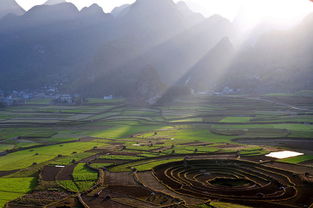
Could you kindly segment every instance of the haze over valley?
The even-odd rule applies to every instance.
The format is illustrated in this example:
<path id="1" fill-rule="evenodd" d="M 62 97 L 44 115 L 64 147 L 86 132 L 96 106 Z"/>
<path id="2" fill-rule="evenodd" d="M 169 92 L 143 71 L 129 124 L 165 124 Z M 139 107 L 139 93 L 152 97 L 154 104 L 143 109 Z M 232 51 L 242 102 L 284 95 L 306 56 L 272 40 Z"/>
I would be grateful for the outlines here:
<path id="1" fill-rule="evenodd" d="M 82 0 L 0 0 L 0 208 L 280 208 L 313 208 L 313 0 Z"/>
<path id="2" fill-rule="evenodd" d="M 139 0 L 132 4 L 119 7 L 108 13 L 104 13 L 102 8 L 94 4 L 79 11 L 74 4 L 63 1 L 49 1 L 42 5 L 36 6 L 25 12 L 14 0 L 6 0 L 0 3 L 9 9 L 3 10 L 0 22 L 0 37 L 1 41 L 0 62 L 1 77 L 0 88 L 5 91 L 16 90 L 31 90 L 46 87 L 55 87 L 62 92 L 75 93 L 90 96 L 98 96 L 110 95 L 128 97 L 139 95 L 149 99 L 156 96 L 160 97 L 173 87 L 185 88 L 196 92 L 221 91 L 226 88 L 246 93 L 288 92 L 312 89 L 312 53 L 313 45 L 310 35 L 312 33 L 313 15 L 308 15 L 297 24 L 284 30 L 267 22 L 258 24 L 248 35 L 242 31 L 237 21 L 233 22 L 219 15 L 206 17 L 189 9 L 184 2 L 175 3 L 170 0 Z M 145 93 L 141 95 L 143 90 L 138 87 L 142 73 L 151 74 L 152 82 L 145 86 Z"/>

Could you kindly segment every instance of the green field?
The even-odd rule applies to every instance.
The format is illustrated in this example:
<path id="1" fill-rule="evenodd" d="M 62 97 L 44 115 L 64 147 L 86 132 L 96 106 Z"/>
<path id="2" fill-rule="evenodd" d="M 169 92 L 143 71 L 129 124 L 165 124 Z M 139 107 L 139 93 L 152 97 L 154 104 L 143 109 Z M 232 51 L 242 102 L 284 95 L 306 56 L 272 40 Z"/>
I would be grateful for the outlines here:
<path id="1" fill-rule="evenodd" d="M 268 144 L 263 146 L 239 144 L 236 139 L 272 138 L 313 139 L 313 110 L 308 95 L 302 100 L 301 94 L 296 95 L 297 99 L 292 96 L 279 94 L 270 94 L 257 99 L 243 96 L 195 96 L 191 98 L 182 98 L 174 102 L 161 105 L 145 106 L 136 106 L 128 103 L 123 99 L 106 100 L 90 97 L 85 105 L 51 105 L 49 99 L 41 99 L 31 100 L 25 105 L 8 107 L 0 111 L 0 154 L 0 171 L 18 171 L 5 173 L 0 179 L 0 208 L 7 202 L 22 196 L 30 191 L 49 190 L 64 192 L 82 193 L 92 188 L 101 176 L 101 171 L 109 171 L 113 173 L 140 171 L 148 171 L 159 165 L 176 161 L 180 161 L 189 156 L 225 154 L 232 154 L 248 158 L 263 156 L 277 148 Z M 58 165 L 72 167 L 77 165 L 67 178 L 48 182 L 40 180 L 39 174 L 46 165 L 51 167 Z M 311 154 L 287 159 L 279 161 L 295 164 L 313 160 Z M 238 205 L 219 202 L 211 202 L 212 206 L 221 208 L 244 207 Z M 279 99 L 278 103 L 265 101 L 261 99 Z M 292 105 L 311 110 L 301 110 L 287 106 Z M 291 103 L 279 104 L 290 100 Z M 39 181 L 38 187 L 34 181 Z"/>
<path id="2" fill-rule="evenodd" d="M 289 163 L 296 164 L 307 161 L 312 160 L 313 160 L 313 156 L 311 155 L 302 155 L 304 156 L 300 156 L 289 158 L 279 160 L 280 162 L 284 162 Z"/>
<path id="3" fill-rule="evenodd" d="M 73 177 L 74 181 L 93 181 L 97 180 L 98 176 L 98 173 L 92 170 L 86 166 L 87 165 L 83 163 L 79 163 L 75 168 L 73 173 Z"/>
<path id="4" fill-rule="evenodd" d="M 245 123 L 250 121 L 252 117 L 225 117 L 227 118 L 222 118 L 224 119 L 220 120 L 220 122 L 225 123 Z"/>
<path id="5" fill-rule="evenodd" d="M 74 151 L 80 153 L 93 148 L 93 147 L 102 145 L 103 146 L 106 144 L 94 142 L 76 142 L 74 143 L 68 143 L 60 145 L 55 145 L 19 151 L 17 152 L 11 153 L 2 157 L 0 161 L 0 170 L 2 171 L 11 170 L 15 170 L 29 167 L 34 163 L 41 163 L 56 158 L 58 155 L 67 156 L 71 155 Z"/>
<path id="6" fill-rule="evenodd" d="M 0 178 L 0 206 L 2 207 L 8 202 L 22 196 L 27 193 L 31 191 L 34 187 L 36 182 L 35 183 L 35 178 L 28 177 L 30 178 Z"/>

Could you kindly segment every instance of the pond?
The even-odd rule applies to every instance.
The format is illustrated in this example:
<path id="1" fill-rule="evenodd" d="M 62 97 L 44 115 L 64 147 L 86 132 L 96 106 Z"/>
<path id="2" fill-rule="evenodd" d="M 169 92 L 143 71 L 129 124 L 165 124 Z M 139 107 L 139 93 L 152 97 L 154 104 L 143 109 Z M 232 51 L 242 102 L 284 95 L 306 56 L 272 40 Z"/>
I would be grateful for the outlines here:
<path id="1" fill-rule="evenodd" d="M 268 157 L 276 158 L 279 159 L 283 159 L 293 157 L 304 155 L 304 153 L 302 153 L 291 151 L 280 151 L 278 152 L 270 152 L 272 153 L 265 155 Z"/>

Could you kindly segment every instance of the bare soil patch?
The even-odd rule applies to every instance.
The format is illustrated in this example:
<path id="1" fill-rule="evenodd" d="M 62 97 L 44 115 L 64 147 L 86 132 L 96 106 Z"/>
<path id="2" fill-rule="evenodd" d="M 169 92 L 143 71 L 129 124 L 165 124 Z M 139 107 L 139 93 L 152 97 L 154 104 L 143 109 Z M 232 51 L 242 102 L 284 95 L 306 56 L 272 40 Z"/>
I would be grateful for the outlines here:
<path id="1" fill-rule="evenodd" d="M 21 207 L 31 207 L 40 207 L 44 206 L 56 201 L 59 201 L 69 196 L 65 193 L 64 192 L 46 191 L 37 191 L 30 194 L 28 194 L 19 199 L 13 200 L 15 201 L 10 202 L 10 208 Z"/>
<path id="2" fill-rule="evenodd" d="M 57 174 L 64 168 L 60 168 L 53 166 L 46 166 L 42 169 L 41 174 L 41 179 L 47 181 L 55 181 Z"/>
<path id="3" fill-rule="evenodd" d="M 83 201 L 90 207 L 95 208 L 129 208 L 133 208 L 135 207 L 125 205 L 114 201 L 110 199 L 108 200 L 105 198 L 110 194 L 105 194 L 104 192 L 97 197 L 83 196 L 82 197 Z M 109 196 L 112 197 L 112 195 Z"/>
<path id="4" fill-rule="evenodd" d="M 114 160 L 100 159 L 96 159 L 91 162 L 93 163 L 108 163 L 121 164 L 127 162 L 124 160 Z"/>
<path id="5" fill-rule="evenodd" d="M 177 199 L 179 199 L 185 202 L 185 204 L 190 205 L 194 205 L 206 202 L 201 200 L 186 196 L 187 195 L 182 195 L 170 190 L 156 179 L 152 173 L 152 171 L 147 171 L 145 172 L 138 172 L 136 175 L 137 178 L 139 182 L 143 184 L 146 187 L 154 191 L 163 193 Z"/>
<path id="6" fill-rule="evenodd" d="M 73 171 L 76 166 L 76 164 L 72 164 L 74 165 L 69 165 L 63 168 L 62 169 L 56 176 L 56 179 L 59 180 L 71 180 L 73 179 L 72 175 Z"/>
<path id="7" fill-rule="evenodd" d="M 134 186 L 138 185 L 136 181 L 134 179 L 133 173 L 129 172 L 114 173 L 107 171 L 105 173 L 105 177 L 104 181 L 107 185 L 112 186 Z"/>
<path id="8" fill-rule="evenodd" d="M 188 143 L 184 143 L 180 145 L 194 146 L 205 146 L 210 145 L 213 143 L 201 142 L 192 142 Z"/>

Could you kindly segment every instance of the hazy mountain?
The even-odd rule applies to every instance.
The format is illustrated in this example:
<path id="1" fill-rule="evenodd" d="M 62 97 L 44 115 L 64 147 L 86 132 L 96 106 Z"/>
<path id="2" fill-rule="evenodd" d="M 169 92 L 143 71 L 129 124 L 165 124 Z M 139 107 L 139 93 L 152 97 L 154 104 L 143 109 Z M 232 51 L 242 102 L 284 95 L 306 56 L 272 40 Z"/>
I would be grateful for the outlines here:
<path id="1" fill-rule="evenodd" d="M 156 66 L 160 73 L 161 78 L 167 83 L 173 84 L 183 76 L 209 51 L 224 37 L 230 37 L 234 32 L 231 23 L 227 20 L 217 15 L 206 19 L 183 31 L 179 34 L 161 44 L 150 51 L 144 57 L 140 58 L 151 65 Z"/>
<path id="2" fill-rule="evenodd" d="M 129 4 L 124 4 L 124 5 L 117 7 L 116 7 L 111 11 L 111 15 L 115 17 L 121 17 L 125 15 L 128 11 L 130 6 Z"/>
<path id="3" fill-rule="evenodd" d="M 255 92 L 274 91 L 292 91 L 304 89 L 312 89 L 313 79 L 313 43 L 310 37 L 313 31 L 313 15 L 310 15 L 299 25 L 294 28 L 287 30 L 273 30 L 261 36 L 254 46 L 242 50 L 237 54 L 236 58 L 231 66 L 233 72 L 227 76 L 228 80 L 227 83 L 233 87 L 244 89 Z"/>
<path id="4" fill-rule="evenodd" d="M 149 65 L 153 66 L 160 72 L 161 68 L 152 61 L 148 61 L 151 59 L 155 60 L 158 55 L 158 48 L 168 41 L 173 39 L 180 34 L 189 29 L 203 20 L 198 14 L 194 14 L 194 19 L 189 11 L 185 14 L 180 10 L 178 5 L 169 0 L 153 1 L 155 0 L 140 0 L 132 4 L 125 15 L 116 19 L 112 28 L 115 39 L 109 42 L 104 44 L 99 52 L 96 56 L 93 63 L 87 68 L 91 68 L 84 77 L 88 77 L 90 81 L 86 85 L 90 86 L 96 83 L 102 83 L 103 88 L 109 89 L 111 87 L 106 85 L 111 81 L 105 82 L 106 77 L 116 77 L 117 83 L 121 80 L 117 74 L 124 74 L 131 73 L 133 74 Z M 99 84 L 96 84 L 97 88 L 99 89 Z M 164 74 L 160 74 L 162 79 Z"/>
<path id="5" fill-rule="evenodd" d="M 189 86 L 193 89 L 199 92 L 200 91 L 217 90 L 220 86 L 224 84 L 224 79 L 229 73 L 230 67 L 234 58 L 235 54 L 235 50 L 232 44 L 228 38 L 224 38 L 197 63 L 186 75 L 182 80 L 182 84 Z"/>
<path id="6" fill-rule="evenodd" d="M 81 10 L 80 15 L 93 16 L 101 16 L 105 15 L 104 11 L 103 10 L 100 6 L 96 4 L 93 4 L 89 7 L 85 7 Z"/>
<path id="7" fill-rule="evenodd" d="M 6 21 L 0 21 L 0 36 L 1 40 L 0 45 L 0 73 L 5 76 L 0 77 L 1 80 L 0 89 L 14 89 L 37 88 L 47 84 L 63 82 L 73 77 L 70 73 L 84 69 L 99 46 L 99 42 L 106 38 L 106 26 L 111 19 L 110 15 L 105 14 L 94 5 L 79 12 L 73 4 L 69 3 L 63 3 L 55 5 L 42 5 L 34 7 L 22 16 L 17 18 L 6 19 Z"/>
<path id="8" fill-rule="evenodd" d="M 275 30 L 268 27 L 258 26 L 255 33 L 251 33 L 247 40 L 253 40 L 253 44 L 245 44 L 238 48 L 238 31 L 235 25 L 226 19 L 217 15 L 207 18 L 193 12 L 182 2 L 176 4 L 170 0 L 137 0 L 134 4 L 122 6 L 113 10 L 111 14 L 105 14 L 100 6 L 94 4 L 79 11 L 73 4 L 62 1 L 50 1 L 46 4 L 34 7 L 21 16 L 10 15 L 0 20 L 0 89 L 8 90 L 17 89 L 36 89 L 44 86 L 63 83 L 61 90 L 68 92 L 76 92 L 90 96 L 102 96 L 106 94 L 122 95 L 128 97 L 142 97 L 147 101 L 160 95 L 165 88 L 177 89 L 170 92 L 185 92 L 186 87 L 191 88 L 197 91 L 218 90 L 222 89 L 226 86 L 244 91 L 256 92 L 303 89 L 312 88 L 313 72 L 313 42 L 311 38 L 313 23 L 313 15 L 309 16 L 298 26 L 289 30 Z M 147 76 L 146 81 L 143 75 Z"/>
<path id="9" fill-rule="evenodd" d="M 66 2 L 65 0 L 48 0 L 43 4 L 46 5 L 54 5 L 63 3 L 67 3 Z"/>
<path id="10" fill-rule="evenodd" d="M 15 0 L 1 0 L 0 3 L 0 18 L 1 18 L 9 14 L 18 15 L 22 15 L 26 12 L 25 11 Z"/>

